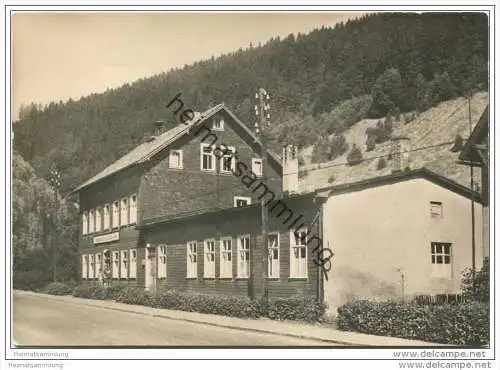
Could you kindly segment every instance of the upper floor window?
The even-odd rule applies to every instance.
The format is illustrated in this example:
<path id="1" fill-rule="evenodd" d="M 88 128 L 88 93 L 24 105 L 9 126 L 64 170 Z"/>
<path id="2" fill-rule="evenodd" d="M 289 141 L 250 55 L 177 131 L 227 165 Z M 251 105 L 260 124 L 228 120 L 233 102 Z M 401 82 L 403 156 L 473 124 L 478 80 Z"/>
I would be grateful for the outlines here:
<path id="1" fill-rule="evenodd" d="M 83 211 L 82 216 L 82 234 L 85 235 L 88 233 L 88 215 L 87 211 Z"/>
<path id="2" fill-rule="evenodd" d="M 224 119 L 222 118 L 214 118 L 213 123 L 212 129 L 214 130 L 218 130 L 220 131 L 224 130 Z"/>
<path id="3" fill-rule="evenodd" d="M 169 167 L 171 168 L 178 169 L 182 169 L 183 167 L 183 155 L 182 150 L 170 150 L 169 155 Z"/>
<path id="4" fill-rule="evenodd" d="M 205 258 L 204 259 L 204 277 L 209 278 L 214 278 L 215 276 L 215 240 L 211 239 L 209 240 L 205 240 L 204 245 Z"/>
<path id="5" fill-rule="evenodd" d="M 158 258 L 158 278 L 167 278 L 167 246 L 164 244 L 162 244 L 158 246 L 158 250 L 157 254 Z"/>
<path id="6" fill-rule="evenodd" d="M 307 229 L 303 228 L 295 231 L 290 232 L 291 236 L 290 249 L 290 277 L 303 278 L 307 278 L 307 234 L 308 236 Z"/>
<path id="7" fill-rule="evenodd" d="M 432 201 L 430 203 L 430 207 L 431 217 L 436 218 L 442 218 L 443 216 L 442 202 Z"/>
<path id="8" fill-rule="evenodd" d="M 108 230 L 110 227 L 110 206 L 111 205 L 107 204 L 104 206 L 103 217 L 103 228 L 104 230 Z"/>
<path id="9" fill-rule="evenodd" d="M 89 211 L 89 228 L 88 232 L 90 233 L 94 233 L 95 214 L 95 212 L 93 209 Z"/>
<path id="10" fill-rule="evenodd" d="M 130 278 L 136 278 L 137 274 L 137 250 L 135 249 L 131 249 L 130 252 L 130 262 L 129 266 L 130 270 L 129 275 Z"/>
<path id="11" fill-rule="evenodd" d="M 220 278 L 232 278 L 233 274 L 232 273 L 232 239 L 229 237 L 225 238 L 221 238 L 220 243 Z"/>
<path id="12" fill-rule="evenodd" d="M 128 220 L 128 198 L 123 198 L 121 201 L 121 207 L 120 222 L 120 226 L 124 226 L 128 224 L 129 223 Z"/>
<path id="13" fill-rule="evenodd" d="M 247 235 L 243 236 L 239 236 L 237 240 L 238 256 L 237 273 L 238 277 L 243 278 L 248 278 L 250 274 L 250 237 Z"/>
<path id="14" fill-rule="evenodd" d="M 130 215 L 129 220 L 131 224 L 133 224 L 137 222 L 137 197 L 135 194 L 130 197 Z"/>
<path id="15" fill-rule="evenodd" d="M 102 210 L 99 206 L 96 210 L 96 214 L 95 219 L 96 219 L 95 224 L 95 231 L 98 232 L 101 230 L 101 218 Z"/>
<path id="16" fill-rule="evenodd" d="M 113 204 L 112 224 L 112 227 L 115 228 L 119 227 L 120 214 L 119 209 L 119 202 L 117 201 L 116 200 Z"/>
<path id="17" fill-rule="evenodd" d="M 209 144 L 202 143 L 201 146 L 201 169 L 207 171 L 214 171 L 215 169 L 215 158 L 213 150 L 213 147 Z"/>
<path id="18" fill-rule="evenodd" d="M 258 158 L 252 158 L 252 171 L 257 177 L 261 177 L 263 176 L 262 163 L 262 159 Z"/>
<path id="19" fill-rule="evenodd" d="M 251 204 L 251 197 L 245 197 L 235 196 L 234 199 L 234 206 L 237 207 L 242 207 Z"/>
<path id="20" fill-rule="evenodd" d="M 444 278 L 448 278 L 448 279 L 452 277 L 451 253 L 451 249 L 452 243 L 431 242 L 431 253 L 432 273 L 433 277 Z"/>
<path id="21" fill-rule="evenodd" d="M 235 156 L 234 158 L 235 148 L 233 147 L 221 147 L 220 150 L 224 153 L 220 159 L 220 164 L 221 172 L 226 173 L 233 173 L 231 172 L 235 170 Z"/>
<path id="22" fill-rule="evenodd" d="M 274 233 L 268 233 L 268 254 L 269 258 L 268 267 L 268 278 L 280 278 L 279 266 L 280 268 L 279 259 L 279 233 L 278 232 Z"/>
<path id="23" fill-rule="evenodd" d="M 197 243 L 196 241 L 192 241 L 187 243 L 187 278 L 196 278 L 197 276 Z"/>

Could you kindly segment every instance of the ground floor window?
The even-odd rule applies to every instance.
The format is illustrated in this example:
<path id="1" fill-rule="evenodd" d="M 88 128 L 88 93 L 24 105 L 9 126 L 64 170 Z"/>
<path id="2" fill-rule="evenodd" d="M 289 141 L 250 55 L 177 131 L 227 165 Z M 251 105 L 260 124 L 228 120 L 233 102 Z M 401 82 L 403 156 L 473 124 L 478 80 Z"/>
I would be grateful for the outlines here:
<path id="1" fill-rule="evenodd" d="M 435 242 L 431 242 L 431 255 L 432 273 L 433 277 L 444 278 L 450 279 L 452 276 L 451 251 L 452 243 Z"/>
<path id="2" fill-rule="evenodd" d="M 232 269 L 232 240 L 229 236 L 228 238 L 221 238 L 220 243 L 220 278 L 233 278 Z"/>
<path id="3" fill-rule="evenodd" d="M 237 242 L 238 250 L 238 277 L 243 278 L 248 278 L 250 275 L 250 235 L 244 235 L 239 237 L 238 238 L 238 244 Z"/>
<path id="4" fill-rule="evenodd" d="M 215 276 L 215 240 L 211 239 L 209 240 L 205 240 L 204 243 L 204 256 L 205 254 L 204 263 L 204 277 L 209 278 L 214 278 Z"/>
<path id="5" fill-rule="evenodd" d="M 131 249 L 130 252 L 130 262 L 129 266 L 130 270 L 129 275 L 130 278 L 135 279 L 137 274 L 137 250 L 135 249 Z"/>
<path id="6" fill-rule="evenodd" d="M 87 276 L 91 279 L 95 278 L 96 274 L 95 273 L 95 256 L 93 253 L 91 256 L 90 254 L 89 272 L 89 276 Z"/>
<path id="7" fill-rule="evenodd" d="M 82 277 L 83 279 L 87 279 L 88 277 L 88 256 L 86 255 L 82 255 L 82 267 L 81 271 L 82 273 Z"/>
<path id="8" fill-rule="evenodd" d="M 290 255 L 290 277 L 295 278 L 307 278 L 307 234 L 308 236 L 307 229 L 303 228 L 295 231 L 291 230 Z"/>
<path id="9" fill-rule="evenodd" d="M 127 279 L 128 277 L 128 251 L 124 250 L 122 251 L 121 252 L 121 262 L 120 277 L 123 279 Z"/>
<path id="10" fill-rule="evenodd" d="M 119 251 L 114 251 L 112 257 L 112 278 L 114 279 L 118 279 L 119 277 L 120 260 Z"/>
<path id="11" fill-rule="evenodd" d="M 269 259 L 268 266 L 268 278 L 279 278 L 280 274 L 279 269 L 280 266 L 279 261 L 279 233 L 268 233 L 268 255 Z"/>
<path id="12" fill-rule="evenodd" d="M 95 266 L 96 264 L 95 271 L 96 277 L 98 277 L 100 272 L 102 272 L 102 255 L 101 253 L 97 253 L 96 255 L 95 253 L 96 261 Z"/>
<path id="13" fill-rule="evenodd" d="M 158 246 L 157 259 L 158 257 L 158 278 L 163 279 L 167 278 L 167 246 L 164 244 L 162 244 Z"/>
<path id="14" fill-rule="evenodd" d="M 192 241 L 187 243 L 187 278 L 196 278 L 197 276 L 197 243 L 196 241 Z"/>

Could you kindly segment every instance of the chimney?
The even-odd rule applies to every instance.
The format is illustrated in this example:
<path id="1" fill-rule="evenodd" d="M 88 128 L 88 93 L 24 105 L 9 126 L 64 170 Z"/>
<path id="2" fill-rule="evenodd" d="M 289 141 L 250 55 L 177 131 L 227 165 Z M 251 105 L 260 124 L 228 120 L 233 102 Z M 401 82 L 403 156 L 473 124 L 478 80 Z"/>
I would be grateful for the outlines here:
<path id="1" fill-rule="evenodd" d="M 392 172 L 398 172 L 403 171 L 410 168 L 410 160 L 411 142 L 409 137 L 403 136 L 394 136 L 391 138 L 392 168 Z"/>
<path id="2" fill-rule="evenodd" d="M 297 146 L 292 145 L 288 145 L 283 148 L 282 158 L 283 176 L 283 193 L 293 194 L 298 192 L 298 150 Z"/>
<path id="3" fill-rule="evenodd" d="M 164 132 L 165 122 L 163 121 L 156 121 L 155 123 L 154 121 L 153 135 L 155 136 L 159 136 Z"/>

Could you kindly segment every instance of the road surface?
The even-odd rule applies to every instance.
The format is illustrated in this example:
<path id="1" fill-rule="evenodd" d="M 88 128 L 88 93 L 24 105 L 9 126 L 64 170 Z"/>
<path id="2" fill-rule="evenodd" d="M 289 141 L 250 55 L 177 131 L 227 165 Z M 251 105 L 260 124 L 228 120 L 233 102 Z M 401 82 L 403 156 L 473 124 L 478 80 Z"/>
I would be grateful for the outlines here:
<path id="1" fill-rule="evenodd" d="M 277 335 L 245 331 L 187 322 L 87 306 L 73 302 L 56 300 L 49 297 L 18 294 L 14 293 L 13 310 L 13 340 L 17 345 L 36 346 L 42 345 L 47 346 L 126 346 L 130 345 L 149 346 L 263 346 L 329 346 L 329 343 Z"/>

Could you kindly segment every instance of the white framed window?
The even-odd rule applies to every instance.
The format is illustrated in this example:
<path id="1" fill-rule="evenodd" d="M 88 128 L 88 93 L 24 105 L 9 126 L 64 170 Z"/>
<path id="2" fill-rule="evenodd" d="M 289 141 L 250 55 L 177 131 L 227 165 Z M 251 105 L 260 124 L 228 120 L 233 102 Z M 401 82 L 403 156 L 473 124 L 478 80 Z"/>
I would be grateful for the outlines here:
<path id="1" fill-rule="evenodd" d="M 95 232 L 97 232 L 101 231 L 101 227 L 102 223 L 101 224 L 102 214 L 102 208 L 100 207 L 99 206 L 96 210 L 96 214 L 95 219 L 96 217 L 95 226 Z"/>
<path id="2" fill-rule="evenodd" d="M 89 234 L 95 233 L 94 232 L 95 217 L 95 213 L 94 209 L 91 209 L 89 212 L 89 228 L 88 230 Z"/>
<path id="3" fill-rule="evenodd" d="M 260 158 L 252 158 L 252 171 L 257 177 L 261 177 L 263 176 L 262 163 L 262 159 Z"/>
<path id="4" fill-rule="evenodd" d="M 191 241 L 187 243 L 187 278 L 196 278 L 197 276 L 197 242 L 195 241 Z"/>
<path id="5" fill-rule="evenodd" d="M 166 279 L 167 277 L 167 246 L 164 244 L 162 244 L 157 247 L 158 268 L 158 278 L 162 279 Z"/>
<path id="6" fill-rule="evenodd" d="M 214 171 L 215 169 L 215 161 L 214 148 L 209 144 L 203 143 L 202 142 L 200 151 L 201 157 L 200 159 L 201 163 L 201 170 L 208 171 Z"/>
<path id="7" fill-rule="evenodd" d="M 290 235 L 291 240 L 290 243 L 290 277 L 295 278 L 307 278 L 308 274 L 307 267 L 307 229 L 303 228 L 296 231 L 291 230 Z"/>
<path id="8" fill-rule="evenodd" d="M 82 216 L 82 235 L 86 235 L 88 232 L 88 213 L 87 211 L 83 211 Z"/>
<path id="9" fill-rule="evenodd" d="M 120 260 L 120 256 L 119 251 L 114 251 L 112 255 L 112 277 L 113 279 L 117 279 L 119 278 Z"/>
<path id="10" fill-rule="evenodd" d="M 232 267 L 232 238 L 230 237 L 220 238 L 220 278 L 233 278 Z"/>
<path id="11" fill-rule="evenodd" d="M 251 204 L 251 197 L 247 197 L 235 196 L 234 199 L 234 207 L 241 207 L 246 206 Z"/>
<path id="12" fill-rule="evenodd" d="M 90 255 L 89 272 L 89 278 L 92 279 L 96 277 L 95 262 L 95 255 L 93 254 Z"/>
<path id="13" fill-rule="evenodd" d="M 86 255 L 82 255 L 82 265 L 81 272 L 83 280 L 88 278 L 88 256 Z"/>
<path id="14" fill-rule="evenodd" d="M 180 169 L 184 168 L 183 167 L 183 154 L 182 150 L 170 150 L 169 153 L 169 168 Z"/>
<path id="15" fill-rule="evenodd" d="M 237 268 L 237 276 L 240 278 L 248 278 L 250 275 L 250 235 L 242 235 L 237 238 L 237 248 L 238 252 L 237 261 L 238 261 Z"/>
<path id="16" fill-rule="evenodd" d="M 268 266 L 268 278 L 279 278 L 280 276 L 279 247 L 280 249 L 279 236 L 279 232 L 268 233 L 268 255 L 269 259 Z"/>
<path id="17" fill-rule="evenodd" d="M 113 204 L 112 224 L 113 229 L 114 228 L 118 228 L 120 224 L 119 221 L 120 221 L 119 202 L 120 201 L 115 201 Z"/>
<path id="18" fill-rule="evenodd" d="M 120 277 L 123 279 L 127 279 L 128 277 L 128 252 L 127 250 L 123 250 L 122 252 L 121 250 L 121 260 L 120 273 Z"/>
<path id="19" fill-rule="evenodd" d="M 130 224 L 135 224 L 137 221 L 137 196 L 134 194 L 130 196 L 130 215 L 129 220 Z"/>
<path id="20" fill-rule="evenodd" d="M 110 227 L 110 206 L 109 204 L 105 204 L 103 210 L 103 230 L 108 230 Z"/>
<path id="21" fill-rule="evenodd" d="M 452 276 L 452 257 L 451 253 L 452 245 L 451 243 L 431 242 L 431 253 L 432 273 L 433 277 L 450 279 Z"/>
<path id="22" fill-rule="evenodd" d="M 221 173 L 232 173 L 235 169 L 235 163 L 236 161 L 234 155 L 235 151 L 235 147 L 222 147 L 222 145 L 219 149 L 222 153 L 226 153 L 220 157 L 220 165 Z"/>
<path id="23" fill-rule="evenodd" d="M 95 271 L 97 277 L 99 273 L 99 270 L 102 270 L 102 254 L 100 253 L 96 253 L 95 256 L 96 261 L 95 266 Z"/>
<path id="24" fill-rule="evenodd" d="M 129 253 L 130 253 L 129 257 L 130 261 L 129 266 L 130 271 L 129 272 L 129 278 L 135 279 L 137 276 L 137 250 L 135 249 L 130 249 Z"/>
<path id="25" fill-rule="evenodd" d="M 129 222 L 128 217 L 128 198 L 122 198 L 121 203 L 120 225 L 120 226 L 124 226 L 128 225 Z"/>
<path id="26" fill-rule="evenodd" d="M 443 216 L 442 202 L 432 201 L 430 203 L 430 209 L 431 217 L 434 218 L 442 218 Z"/>
<path id="27" fill-rule="evenodd" d="M 217 118 L 217 117 L 213 119 L 213 123 L 212 128 L 213 130 L 222 131 L 224 130 L 224 119 L 222 118 Z"/>
<path id="28" fill-rule="evenodd" d="M 214 239 L 204 240 L 204 277 L 207 278 L 215 278 L 215 241 Z"/>

